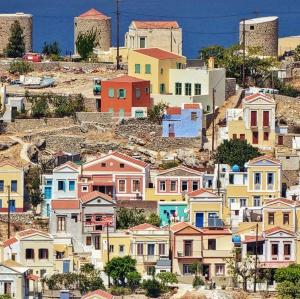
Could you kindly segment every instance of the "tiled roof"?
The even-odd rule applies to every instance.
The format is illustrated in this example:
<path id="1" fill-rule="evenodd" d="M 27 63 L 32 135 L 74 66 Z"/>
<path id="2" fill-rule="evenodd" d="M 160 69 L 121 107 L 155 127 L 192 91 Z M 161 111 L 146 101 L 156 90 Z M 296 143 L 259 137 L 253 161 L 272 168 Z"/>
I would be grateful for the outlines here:
<path id="1" fill-rule="evenodd" d="M 81 18 L 94 19 L 98 19 L 107 20 L 111 18 L 107 16 L 93 8 L 88 11 L 84 13 L 79 16 Z"/>
<path id="2" fill-rule="evenodd" d="M 145 162 L 131 157 L 127 155 L 123 154 L 119 152 L 113 152 L 112 155 L 114 155 L 114 156 L 122 159 L 127 161 L 138 165 L 143 167 L 147 167 L 149 164 Z"/>
<path id="3" fill-rule="evenodd" d="M 264 231 L 265 235 L 267 235 L 275 233 L 281 231 L 285 232 L 289 234 L 294 235 L 294 233 L 292 231 L 284 229 L 278 226 L 274 227 Z"/>
<path id="4" fill-rule="evenodd" d="M 274 198 L 276 199 L 268 200 L 265 204 L 265 206 L 269 205 L 276 202 L 280 202 L 291 205 L 295 206 L 296 205 L 300 205 L 300 202 L 299 201 L 295 201 L 290 199 L 284 198 Z"/>
<path id="5" fill-rule="evenodd" d="M 183 105 L 184 107 L 184 109 L 200 109 L 200 107 L 201 105 L 197 103 L 187 103 Z"/>
<path id="6" fill-rule="evenodd" d="M 180 170 L 193 173 L 197 175 L 202 175 L 202 172 L 193 169 L 185 166 L 184 165 L 180 165 L 172 168 L 170 168 L 166 170 L 160 170 L 158 173 L 158 175 L 166 174 L 170 172 L 177 171 L 175 170 Z"/>
<path id="7" fill-rule="evenodd" d="M 84 203 L 88 202 L 94 199 L 99 197 L 108 201 L 112 203 L 114 203 L 114 202 L 111 196 L 108 195 L 100 192 L 98 191 L 93 191 L 81 197 L 81 201 Z"/>
<path id="8" fill-rule="evenodd" d="M 171 224 L 170 230 L 174 232 L 176 232 L 180 230 L 189 226 L 189 224 L 185 222 L 178 222 L 180 223 L 176 223 L 172 225 Z"/>
<path id="9" fill-rule="evenodd" d="M 97 296 L 102 297 L 100 298 L 112 299 L 115 297 L 111 294 L 105 291 L 98 289 L 100 290 L 97 290 L 90 292 L 80 298 L 82 299 L 86 299 L 95 298 Z"/>
<path id="10" fill-rule="evenodd" d="M 134 50 L 134 51 L 142 54 L 148 56 L 158 59 L 162 60 L 167 59 L 175 59 L 182 58 L 182 56 L 177 55 L 171 52 L 166 51 L 158 48 L 146 48 L 142 49 L 138 49 Z"/>
<path id="11" fill-rule="evenodd" d="M 5 160 L 1 162 L 0 163 L 0 167 L 7 165 L 9 165 L 16 168 L 21 170 L 23 168 L 10 161 L 5 161 Z"/>
<path id="12" fill-rule="evenodd" d="M 209 190 L 202 188 L 194 191 L 189 192 L 188 195 L 188 196 L 193 197 L 199 196 L 200 195 L 204 193 L 208 193 L 213 195 L 216 196 L 217 196 L 217 194 Z"/>
<path id="13" fill-rule="evenodd" d="M 18 241 L 15 237 L 11 237 L 13 238 L 7 239 L 7 240 L 3 242 L 4 247 L 10 246 L 11 245 L 17 242 Z"/>
<path id="14" fill-rule="evenodd" d="M 205 228 L 201 228 L 200 231 L 204 233 L 202 234 L 209 235 L 230 235 L 232 234 L 231 230 L 226 228 L 216 229 Z"/>
<path id="15" fill-rule="evenodd" d="M 256 236 L 252 236 L 246 235 L 244 239 L 243 243 L 249 243 L 256 242 Z M 264 241 L 264 238 L 262 236 L 258 236 L 258 241 Z"/>
<path id="16" fill-rule="evenodd" d="M 149 229 L 153 230 L 157 230 L 161 229 L 153 225 L 146 223 L 141 224 L 130 228 L 128 229 L 132 231 L 139 230 L 149 230 Z"/>
<path id="17" fill-rule="evenodd" d="M 52 237 L 49 233 L 42 231 L 34 229 L 27 229 L 19 232 L 17 232 L 16 236 L 20 238 L 21 240 L 24 237 L 30 236 L 32 235 L 39 234 L 52 238 Z"/>
<path id="18" fill-rule="evenodd" d="M 134 25 L 137 29 L 172 29 L 170 28 L 178 29 L 179 27 L 178 23 L 175 21 L 133 21 Z"/>
<path id="19" fill-rule="evenodd" d="M 269 160 L 279 165 L 281 164 L 280 160 L 277 159 L 269 155 L 262 155 L 264 156 L 260 156 L 253 159 L 249 161 L 249 165 L 253 164 L 254 163 L 258 162 L 262 160 Z"/>
<path id="20" fill-rule="evenodd" d="M 245 97 L 244 99 L 245 101 L 249 101 L 257 98 L 263 98 L 267 100 L 268 101 L 274 101 L 271 96 L 264 94 L 260 93 L 256 93 Z"/>
<path id="21" fill-rule="evenodd" d="M 69 166 L 69 167 L 74 169 L 77 170 L 79 169 L 79 165 L 76 164 L 70 161 L 67 162 L 56 167 L 54 170 L 60 169 L 64 167 Z"/>
<path id="22" fill-rule="evenodd" d="M 51 206 L 53 210 L 64 209 L 64 210 L 73 209 L 79 209 L 80 205 L 80 201 L 78 199 L 72 200 L 74 199 L 61 199 L 57 200 L 52 200 L 51 202 Z"/>
<path id="23" fill-rule="evenodd" d="M 149 81 L 141 79 L 131 76 L 123 75 L 125 76 L 116 77 L 104 82 L 111 82 L 109 81 L 116 82 L 128 83 L 133 82 L 149 82 Z"/>
<path id="24" fill-rule="evenodd" d="M 180 115 L 181 113 L 181 108 L 179 107 L 168 107 L 166 110 L 167 115 Z"/>

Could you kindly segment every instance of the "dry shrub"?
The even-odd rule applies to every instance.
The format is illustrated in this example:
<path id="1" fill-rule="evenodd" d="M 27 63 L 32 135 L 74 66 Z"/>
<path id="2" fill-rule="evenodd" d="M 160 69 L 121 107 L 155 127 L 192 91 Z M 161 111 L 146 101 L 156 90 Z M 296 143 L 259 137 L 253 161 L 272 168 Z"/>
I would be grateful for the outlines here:
<path id="1" fill-rule="evenodd" d="M 247 293 L 241 290 L 235 290 L 231 292 L 232 299 L 248 299 L 249 297 Z"/>
<path id="2" fill-rule="evenodd" d="M 203 294 L 196 293 L 194 292 L 189 292 L 189 291 L 185 293 L 180 299 L 207 299 L 207 297 Z"/>

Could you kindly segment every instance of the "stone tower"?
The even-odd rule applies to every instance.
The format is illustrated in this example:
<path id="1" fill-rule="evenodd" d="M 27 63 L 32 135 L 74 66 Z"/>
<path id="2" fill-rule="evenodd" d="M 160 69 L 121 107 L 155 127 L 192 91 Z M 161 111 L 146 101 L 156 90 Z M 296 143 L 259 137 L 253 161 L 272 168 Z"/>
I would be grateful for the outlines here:
<path id="1" fill-rule="evenodd" d="M 277 58 L 278 52 L 278 17 L 274 16 L 268 17 L 263 17 L 245 20 L 245 43 L 246 47 L 260 47 L 261 51 L 260 55 L 267 56 L 276 56 Z M 240 22 L 240 44 L 244 43 L 243 42 L 243 21 Z"/>
<path id="2" fill-rule="evenodd" d="M 23 29 L 23 32 L 25 44 L 25 51 L 27 52 L 31 52 L 32 50 L 32 15 L 28 14 L 21 13 L 17 13 L 15 14 L 0 14 L 0 54 L 3 54 L 5 49 L 6 49 L 9 39 L 11 35 L 10 29 L 12 24 L 16 21 L 19 21 L 20 24 Z"/>
<path id="3" fill-rule="evenodd" d="M 74 51 L 77 55 L 76 44 L 77 37 L 80 32 L 84 33 L 93 29 L 98 31 L 97 41 L 99 45 L 97 48 L 102 49 L 100 50 L 108 51 L 111 45 L 111 18 L 94 9 L 92 9 L 74 18 Z"/>

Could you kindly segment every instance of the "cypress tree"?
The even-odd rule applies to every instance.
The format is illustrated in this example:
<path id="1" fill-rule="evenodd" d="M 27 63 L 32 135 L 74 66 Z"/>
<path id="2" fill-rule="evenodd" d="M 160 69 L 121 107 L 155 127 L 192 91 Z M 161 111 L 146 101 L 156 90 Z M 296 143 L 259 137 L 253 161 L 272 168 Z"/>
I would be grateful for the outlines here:
<path id="1" fill-rule="evenodd" d="M 11 58 L 15 58 L 24 56 L 25 50 L 25 45 L 23 33 L 23 30 L 19 22 L 20 21 L 15 21 L 11 26 L 10 31 L 11 35 L 6 49 L 6 55 Z"/>

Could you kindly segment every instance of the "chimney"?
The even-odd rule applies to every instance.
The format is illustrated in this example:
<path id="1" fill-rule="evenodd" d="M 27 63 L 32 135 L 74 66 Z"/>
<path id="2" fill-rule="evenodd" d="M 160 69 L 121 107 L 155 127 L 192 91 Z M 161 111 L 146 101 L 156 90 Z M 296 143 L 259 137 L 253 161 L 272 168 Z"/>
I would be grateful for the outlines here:
<path id="1" fill-rule="evenodd" d="M 215 61 L 214 57 L 209 57 L 208 64 L 208 69 L 214 69 L 215 67 Z"/>

